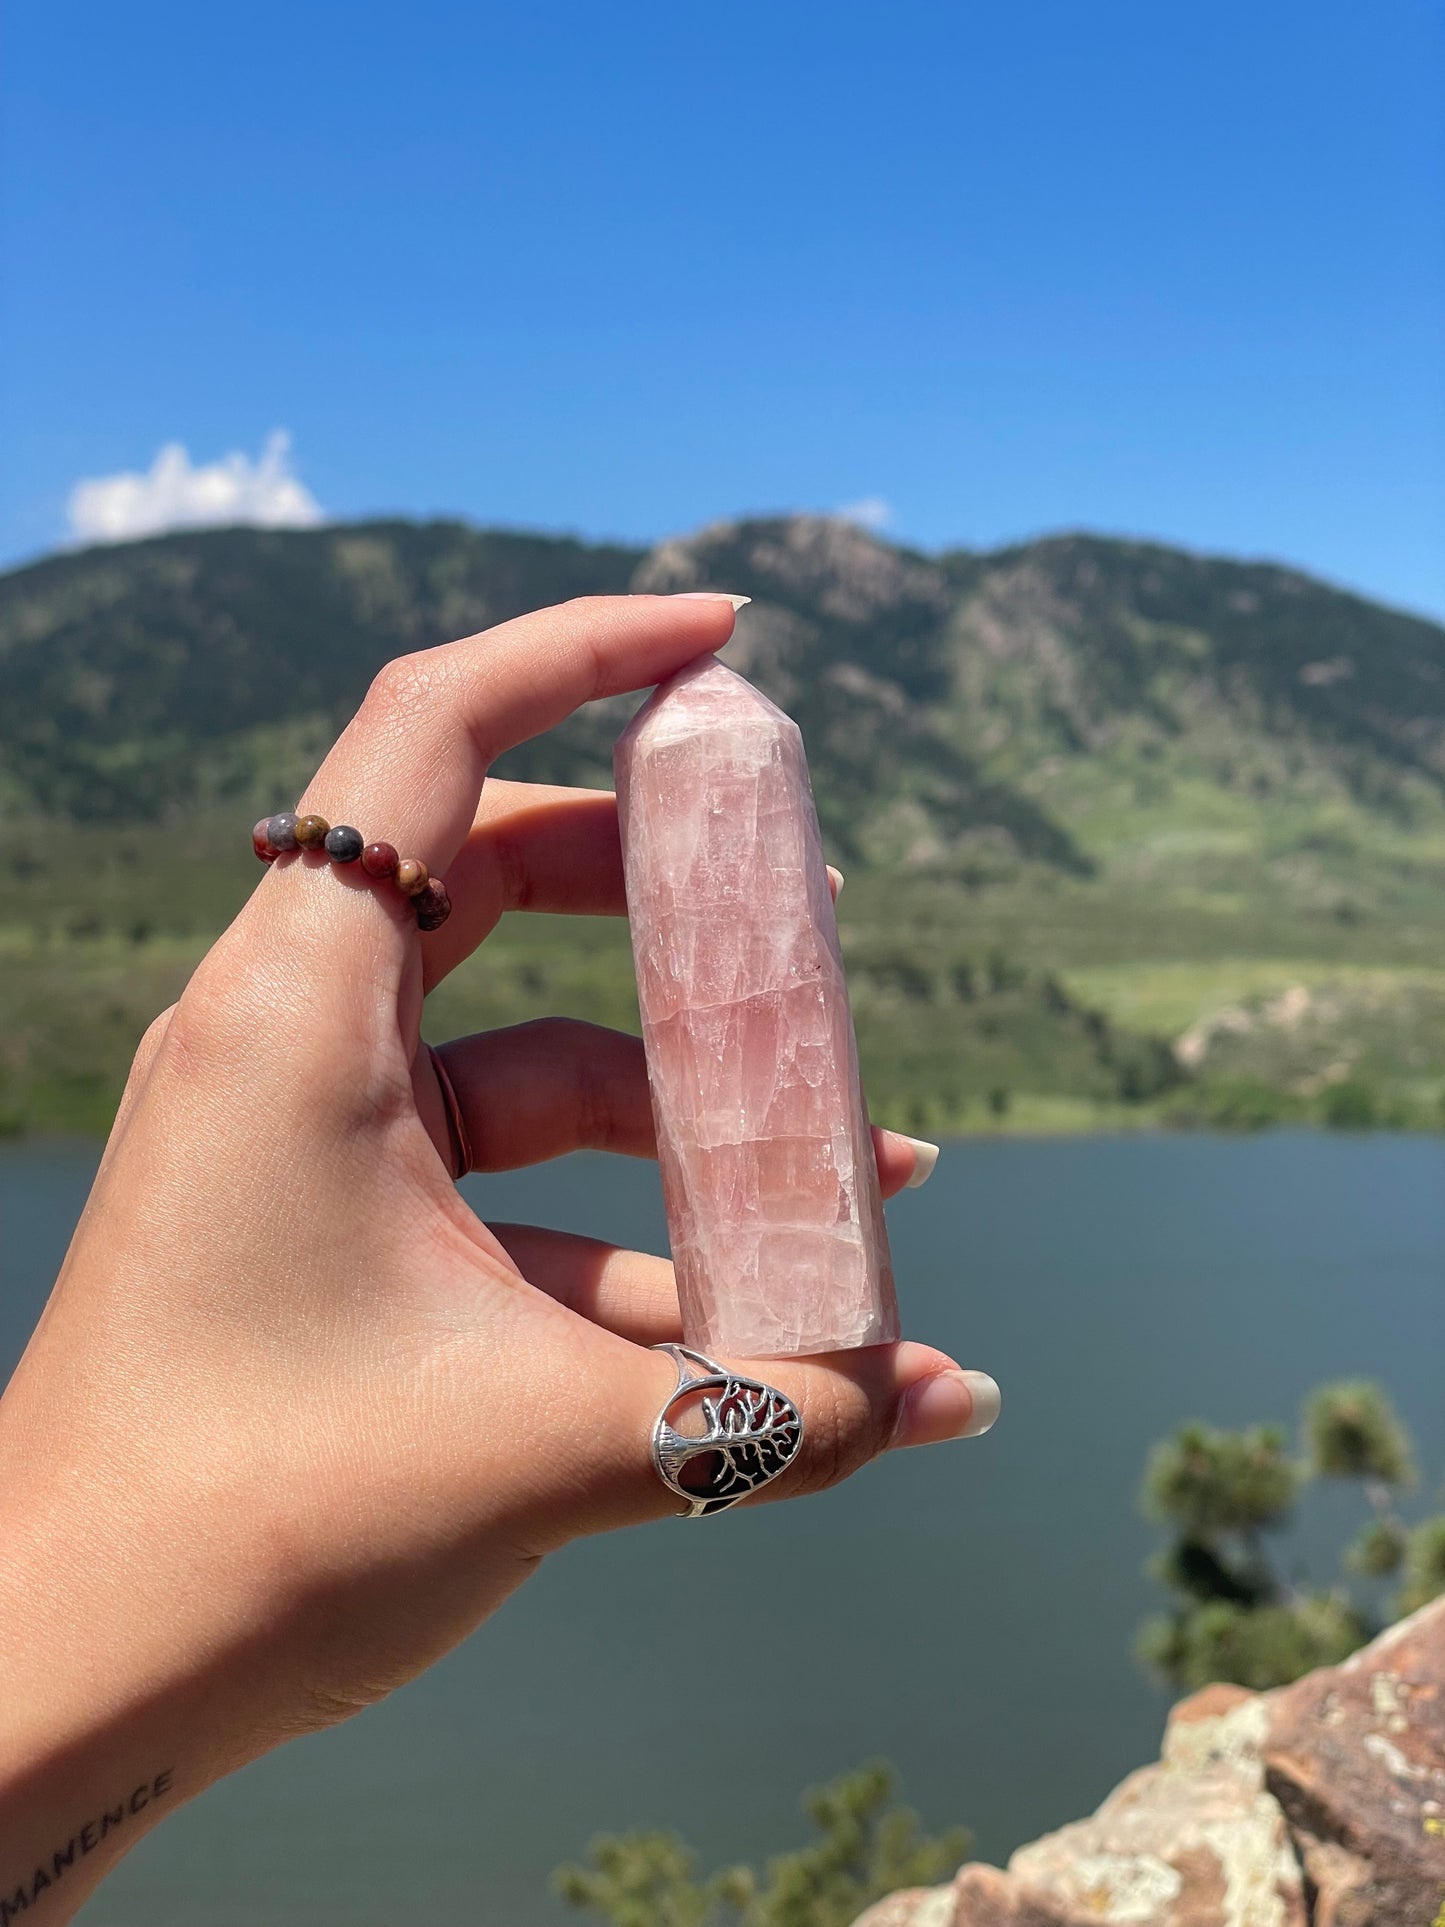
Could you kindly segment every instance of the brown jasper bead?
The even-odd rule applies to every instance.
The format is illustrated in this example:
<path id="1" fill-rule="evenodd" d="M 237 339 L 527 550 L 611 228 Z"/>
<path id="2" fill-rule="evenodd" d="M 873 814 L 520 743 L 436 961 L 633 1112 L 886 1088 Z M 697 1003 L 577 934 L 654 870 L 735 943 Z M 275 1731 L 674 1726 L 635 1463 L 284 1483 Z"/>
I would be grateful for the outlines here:
<path id="1" fill-rule="evenodd" d="M 419 930 L 431 931 L 440 927 L 451 914 L 452 904 L 445 886 L 440 879 L 432 878 L 414 899 Z"/>
<path id="2" fill-rule="evenodd" d="M 369 876 L 379 879 L 389 879 L 395 875 L 399 862 L 398 851 L 386 841 L 378 841 L 367 845 L 362 852 L 360 860 L 362 868 Z"/>
<path id="3" fill-rule="evenodd" d="M 299 816 L 294 827 L 295 840 L 298 847 L 309 850 L 321 847 L 331 827 L 328 821 L 320 815 L 312 813 Z"/>
<path id="4" fill-rule="evenodd" d="M 269 832 L 271 818 L 259 820 L 254 826 L 252 833 L 253 849 L 258 859 L 268 864 L 274 861 L 280 853 L 270 840 Z"/>
<path id="5" fill-rule="evenodd" d="M 424 862 L 413 858 L 399 859 L 395 872 L 395 880 L 399 888 L 408 896 L 416 897 L 429 883 L 429 872 Z"/>

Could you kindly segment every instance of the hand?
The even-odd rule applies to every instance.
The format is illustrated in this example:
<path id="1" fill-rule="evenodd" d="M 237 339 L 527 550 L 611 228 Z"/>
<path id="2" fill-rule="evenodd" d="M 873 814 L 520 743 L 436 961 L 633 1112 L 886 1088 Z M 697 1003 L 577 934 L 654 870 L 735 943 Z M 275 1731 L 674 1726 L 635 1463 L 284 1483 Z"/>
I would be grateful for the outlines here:
<path id="1" fill-rule="evenodd" d="M 49 1919 L 66 1919 L 101 1872 L 165 1808 L 272 1745 L 373 1702 L 452 1647 L 567 1539 L 675 1512 L 649 1461 L 651 1423 L 674 1382 L 673 1363 L 645 1347 L 680 1333 L 670 1264 L 546 1230 L 480 1224 L 449 1180 L 444 1104 L 419 1032 L 423 994 L 481 943 L 506 908 L 614 914 L 624 910 L 615 810 L 608 795 L 482 781 L 494 756 L 593 698 L 647 685 L 729 639 L 728 599 L 634 597 L 576 602 L 389 665 L 309 788 L 302 804 L 420 856 L 449 883 L 455 915 L 425 937 L 395 890 L 303 854 L 279 861 L 142 1045 L 93 1191 L 50 1305 L 0 1408 L 0 1708 L 0 1904 L 54 1865 Z M 445 1051 L 480 1169 L 529 1163 L 586 1145 L 651 1156 L 655 1144 L 637 1040 L 560 1020 L 462 1040 Z M 834 1482 L 883 1449 L 980 1430 L 991 1382 L 909 1343 L 822 1359 L 769 1361 L 764 1375 L 791 1395 L 806 1419 L 803 1453 L 765 1497 L 790 1497 Z M 912 1141 L 877 1134 L 886 1191 L 914 1172 Z M 128 1810 L 82 1851 L 74 1843 L 120 1800 Z"/>

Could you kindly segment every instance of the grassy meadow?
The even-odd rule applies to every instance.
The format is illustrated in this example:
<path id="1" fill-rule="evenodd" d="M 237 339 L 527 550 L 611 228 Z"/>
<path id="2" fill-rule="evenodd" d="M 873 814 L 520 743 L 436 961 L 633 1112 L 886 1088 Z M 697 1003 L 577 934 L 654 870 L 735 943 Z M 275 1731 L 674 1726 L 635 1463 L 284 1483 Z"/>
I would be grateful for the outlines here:
<path id="1" fill-rule="evenodd" d="M 0 1004 L 0 1125 L 9 1130 L 104 1131 L 143 1025 L 168 1002 L 258 878 L 247 826 L 299 790 L 382 662 L 579 592 L 673 592 L 721 583 L 753 593 L 726 656 L 801 724 L 829 855 L 849 876 L 839 918 L 868 1086 L 878 1117 L 922 1134 L 1272 1124 L 1439 1129 L 1445 1114 L 1445 629 L 1280 567 L 1082 535 L 928 558 L 824 517 L 726 522 L 646 552 L 439 522 L 192 532 L 58 556 L 0 577 Z M 623 928 L 517 915 L 432 1000 L 434 1036 L 560 1012 L 629 1028 L 637 1015 Z M 607 781 L 612 742 L 634 704 L 623 697 L 595 705 L 504 761 L 510 777 L 588 784 Z M 279 1021 L 305 1022 L 304 994 Z"/>
<path id="2" fill-rule="evenodd" d="M 1135 1129 L 1170 1124 L 1247 1128 L 1278 1122 L 1435 1129 L 1445 1125 L 1445 913 L 1440 892 L 1362 869 L 1343 917 L 1335 904 L 1291 901 L 1263 862 L 1254 888 L 1237 857 L 1228 890 L 1213 888 L 1197 854 L 1171 889 L 1120 860 L 1086 881 L 1040 868 L 979 885 L 864 872 L 851 874 L 838 911 L 870 1101 L 879 1120 L 923 1135 Z M 107 1128 L 137 1039 L 151 1017 L 179 994 L 196 962 L 260 878 L 244 826 L 220 820 L 129 828 L 32 822 L 13 831 L 1 915 L 0 1121 L 6 1130 L 99 1133 Z M 557 1012 L 635 1030 L 636 1002 L 625 929 L 621 922 L 515 914 L 429 1001 L 428 1032 L 434 1038 Z M 281 1021 L 305 1022 L 304 999 Z"/>

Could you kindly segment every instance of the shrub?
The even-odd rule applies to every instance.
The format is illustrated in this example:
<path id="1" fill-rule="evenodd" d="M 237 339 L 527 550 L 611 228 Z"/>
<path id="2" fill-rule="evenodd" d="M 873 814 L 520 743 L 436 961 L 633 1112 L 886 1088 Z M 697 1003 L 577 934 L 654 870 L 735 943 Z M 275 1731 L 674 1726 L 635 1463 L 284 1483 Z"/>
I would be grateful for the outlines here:
<path id="1" fill-rule="evenodd" d="M 916 1814 L 890 1804 L 896 1781 L 891 1768 L 876 1761 L 807 1795 L 803 1804 L 821 1836 L 807 1846 L 772 1860 L 764 1873 L 736 1865 L 701 1881 L 694 1875 L 695 1857 L 676 1836 L 652 1831 L 598 1838 L 589 1850 L 589 1864 L 564 1866 L 553 1876 L 556 1889 L 572 1906 L 598 1914 L 615 1927 L 816 1927 L 848 1927 L 866 1906 L 901 1887 L 933 1884 L 949 1876 L 968 1850 L 969 1835 L 957 1827 L 932 1840 L 922 1832 Z"/>
<path id="2" fill-rule="evenodd" d="M 1262 1427 L 1245 1432 L 1223 1432 L 1193 1423 L 1153 1450 L 1146 1472 L 1144 1498 L 1146 1509 L 1191 1537 L 1205 1541 L 1219 1533 L 1248 1532 L 1283 1521 L 1294 1501 L 1300 1474 L 1288 1457 L 1284 1435 L 1278 1428 Z"/>
<path id="3" fill-rule="evenodd" d="M 1320 1665 L 1338 1663 L 1356 1649 L 1367 1635 L 1363 1622 L 1348 1601 L 1339 1595 L 1309 1595 L 1295 1602 L 1250 1607 L 1218 1599 L 1201 1605 L 1191 1613 L 1149 1621 L 1140 1636 L 1140 1652 L 1146 1663 L 1174 1684 L 1190 1691 L 1223 1679 L 1259 1691 L 1297 1678 Z"/>
<path id="4" fill-rule="evenodd" d="M 1374 1129 L 1381 1121 L 1381 1109 L 1379 1097 L 1373 1086 L 1359 1077 L 1346 1080 L 1330 1087 L 1323 1095 L 1320 1108 L 1322 1121 L 1328 1128 L 1349 1131 L 1364 1131 Z"/>
<path id="5" fill-rule="evenodd" d="M 1287 1094 L 1255 1079 L 1209 1076 L 1185 1085 L 1169 1103 L 1169 1121 L 1182 1127 L 1242 1131 L 1262 1130 L 1289 1120 L 1300 1108 Z"/>
<path id="6" fill-rule="evenodd" d="M 1367 1523 L 1346 1552 L 1346 1564 L 1364 1577 L 1381 1578 L 1398 1572 L 1404 1562 L 1407 1548 L 1407 1534 L 1399 1521 L 1392 1518 L 1378 1518 Z"/>
<path id="7" fill-rule="evenodd" d="M 1174 1599 L 1171 1612 L 1145 1623 L 1137 1649 L 1144 1663 L 1172 1686 L 1189 1689 L 1219 1679 L 1258 1689 L 1286 1683 L 1317 1666 L 1337 1662 L 1378 1630 L 1387 1617 L 1412 1610 L 1445 1592 L 1445 1517 L 1429 1518 L 1408 1529 L 1396 1512 L 1397 1496 L 1414 1478 L 1410 1439 L 1384 1392 L 1368 1381 L 1344 1381 L 1319 1387 L 1307 1401 L 1303 1417 L 1304 1455 L 1292 1460 L 1284 1433 L 1276 1426 L 1229 1432 L 1191 1423 L 1151 1451 L 1141 1501 L 1150 1514 L 1173 1528 L 1174 1536 L 1149 1568 Z M 1357 1599 L 1346 1587 L 1323 1591 L 1288 1581 L 1266 1550 L 1263 1535 L 1282 1531 L 1311 1479 L 1358 1481 L 1373 1514 L 1344 1553 L 1344 1566 L 1367 1590 Z M 1393 1601 L 1380 1601 L 1380 1582 L 1400 1572 L 1404 1581 Z"/>
<path id="8" fill-rule="evenodd" d="M 1306 1403 L 1305 1431 L 1311 1466 L 1316 1475 L 1378 1481 L 1384 1485 L 1410 1484 L 1414 1476 L 1407 1434 L 1384 1393 L 1370 1381 L 1347 1381 L 1320 1387 Z"/>
<path id="9" fill-rule="evenodd" d="M 1445 1515 L 1421 1521 L 1407 1536 L 1404 1552 L 1405 1583 L 1396 1605 L 1402 1613 L 1413 1612 L 1445 1592 Z"/>

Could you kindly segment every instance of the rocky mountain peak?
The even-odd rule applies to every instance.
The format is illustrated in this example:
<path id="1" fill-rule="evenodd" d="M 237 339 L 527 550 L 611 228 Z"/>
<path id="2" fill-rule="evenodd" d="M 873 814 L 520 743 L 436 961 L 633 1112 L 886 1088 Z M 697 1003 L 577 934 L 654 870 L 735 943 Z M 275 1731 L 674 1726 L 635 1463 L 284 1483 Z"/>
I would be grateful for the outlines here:
<path id="1" fill-rule="evenodd" d="M 952 589 L 942 568 L 890 544 L 843 518 L 796 514 L 785 518 L 717 522 L 688 537 L 669 540 L 653 550 L 633 580 L 638 591 L 660 593 L 703 586 L 730 586 L 733 580 L 745 580 L 755 600 L 774 600 L 790 605 L 807 604 L 834 621 L 860 625 L 911 606 L 940 619 L 951 605 Z"/>

